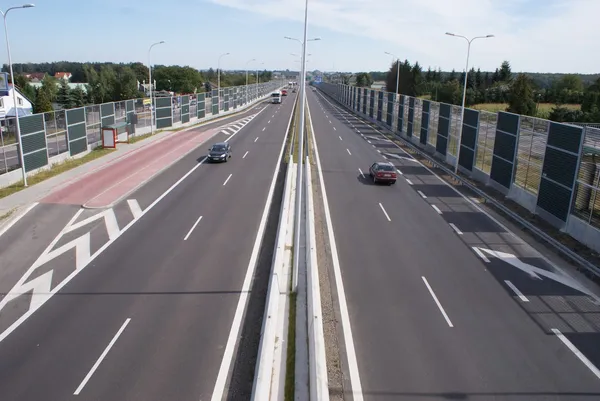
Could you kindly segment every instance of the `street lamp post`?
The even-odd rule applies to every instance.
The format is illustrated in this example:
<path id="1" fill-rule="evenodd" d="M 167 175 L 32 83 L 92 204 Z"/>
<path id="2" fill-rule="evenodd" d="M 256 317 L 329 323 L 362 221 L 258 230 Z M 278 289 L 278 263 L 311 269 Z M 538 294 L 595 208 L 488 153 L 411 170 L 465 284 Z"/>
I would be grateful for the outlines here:
<path id="1" fill-rule="evenodd" d="M 220 65 L 221 59 L 225 56 L 230 55 L 229 51 L 228 53 L 225 53 L 219 56 L 218 61 L 218 69 L 217 67 L 218 79 L 217 91 L 218 97 L 218 110 L 220 110 L 221 102 L 220 82 L 220 76 L 221 72 L 220 69 Z"/>
<path id="2" fill-rule="evenodd" d="M 152 69 L 150 58 L 150 53 L 153 47 L 157 45 L 163 44 L 166 42 L 164 41 L 160 41 L 155 43 L 154 43 L 149 47 L 148 52 L 148 58 L 149 80 L 149 85 L 150 93 L 149 93 L 151 101 L 151 113 L 150 120 L 151 136 L 153 133 L 154 117 L 155 115 L 153 95 Z"/>
<path id="3" fill-rule="evenodd" d="M 9 11 L 16 9 L 36 7 L 34 4 L 25 4 L 21 6 L 11 7 L 4 12 L 0 11 L 3 17 L 4 23 L 4 27 L 7 51 L 10 75 L 13 87 L 13 99 L 15 114 L 15 121 L 16 135 L 18 139 L 19 154 L 22 172 L 23 182 L 25 187 L 28 186 L 24 160 L 24 153 L 21 135 L 17 100 L 15 78 L 12 64 L 7 24 L 7 15 Z"/>
<path id="4" fill-rule="evenodd" d="M 397 71 L 396 82 L 396 94 L 399 94 L 399 70 L 400 66 L 399 62 L 400 62 L 399 58 L 393 54 L 389 52 L 383 52 L 386 54 L 390 55 L 395 58 L 396 58 Z"/>
<path id="5" fill-rule="evenodd" d="M 301 70 L 301 75 L 299 84 L 300 88 L 300 119 L 298 135 L 298 159 L 296 187 L 294 242 L 293 262 L 292 291 L 296 291 L 298 283 L 299 256 L 301 224 L 300 219 L 301 214 L 302 190 L 302 172 L 304 149 L 305 112 L 306 94 L 305 88 L 306 68 L 306 45 L 308 41 L 318 41 L 322 39 L 318 37 L 311 39 L 307 39 L 308 2 L 308 0 L 305 0 L 304 25 L 303 40 L 285 36 L 285 39 L 297 41 L 302 45 Z"/>
<path id="6" fill-rule="evenodd" d="M 245 95 L 246 99 L 245 100 L 247 105 L 248 101 L 248 67 L 247 67 L 250 62 L 256 61 L 256 59 L 250 59 L 246 64 L 246 82 Z"/>
<path id="7" fill-rule="evenodd" d="M 466 40 L 468 44 L 466 61 L 465 74 L 463 89 L 462 103 L 461 108 L 461 116 L 458 135 L 456 160 L 454 172 L 456 174 L 458 174 L 458 170 L 460 153 L 461 149 L 462 129 L 464 117 L 465 106 L 467 85 L 468 79 L 468 72 L 470 52 L 471 43 L 476 39 L 485 39 L 494 37 L 494 35 L 477 36 L 470 39 L 464 36 L 455 34 L 454 33 L 446 32 L 446 35 L 462 38 Z"/>

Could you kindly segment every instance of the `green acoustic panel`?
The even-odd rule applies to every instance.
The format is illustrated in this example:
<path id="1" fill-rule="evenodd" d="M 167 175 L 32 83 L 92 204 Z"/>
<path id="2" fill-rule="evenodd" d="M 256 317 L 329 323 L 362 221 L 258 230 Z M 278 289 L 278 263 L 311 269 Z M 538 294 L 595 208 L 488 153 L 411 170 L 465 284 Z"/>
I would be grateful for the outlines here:
<path id="1" fill-rule="evenodd" d="M 171 97 L 160 97 L 155 99 L 155 106 L 157 109 L 160 108 L 171 108 L 172 106 L 172 101 Z"/>
<path id="2" fill-rule="evenodd" d="M 364 88 L 363 89 L 363 100 L 362 105 L 363 103 L 363 108 L 362 112 L 363 114 L 367 114 L 367 105 L 368 93 L 368 89 Z"/>
<path id="3" fill-rule="evenodd" d="M 565 151 L 577 154 L 580 152 L 581 141 L 583 134 L 583 128 L 581 127 L 574 126 L 551 122 L 550 124 L 547 141 L 547 145 L 561 149 Z"/>
<path id="4" fill-rule="evenodd" d="M 185 105 L 189 105 L 190 101 L 190 96 L 188 95 L 183 95 L 181 100 L 182 106 Z"/>
<path id="5" fill-rule="evenodd" d="M 439 108 L 438 133 L 437 131 L 436 151 L 445 156 L 447 152 L 448 140 L 449 135 L 450 131 L 450 121 L 451 109 L 450 105 L 442 103 Z"/>
<path id="6" fill-rule="evenodd" d="M 490 178 L 494 181 L 506 188 L 509 190 L 513 181 L 513 163 L 503 159 L 493 154 L 490 174 Z"/>
<path id="7" fill-rule="evenodd" d="M 159 129 L 170 127 L 172 126 L 172 118 L 170 117 L 168 118 L 157 118 L 156 123 L 156 128 Z"/>
<path id="8" fill-rule="evenodd" d="M 421 127 L 420 132 L 420 137 L 419 139 L 421 144 L 425 145 L 427 144 L 429 124 L 429 120 L 430 102 L 425 99 L 422 103 Z"/>
<path id="9" fill-rule="evenodd" d="M 517 137 L 501 131 L 497 131 L 496 136 L 494 142 L 493 154 L 506 160 L 514 164 L 515 151 L 517 146 Z"/>
<path id="10" fill-rule="evenodd" d="M 215 89 L 213 90 L 212 91 L 212 114 L 215 115 L 219 114 L 219 95 L 217 90 Z"/>
<path id="11" fill-rule="evenodd" d="M 42 167 L 48 165 L 48 155 L 46 149 L 42 149 L 33 153 L 28 154 L 24 156 L 25 168 L 25 172 L 29 172 Z"/>
<path id="12" fill-rule="evenodd" d="M 399 95 L 398 99 L 398 105 L 397 126 L 397 131 L 401 133 L 403 129 L 404 117 L 405 98 L 404 95 Z"/>
<path id="13" fill-rule="evenodd" d="M 36 115 L 31 115 L 19 118 L 20 128 L 20 132 L 22 136 L 30 134 L 43 132 L 45 131 L 44 116 L 43 114 L 34 114 Z"/>
<path id="14" fill-rule="evenodd" d="M 136 111 L 135 110 L 135 104 L 134 100 L 127 100 L 125 104 L 126 104 L 126 111 L 127 113 Z"/>
<path id="15" fill-rule="evenodd" d="M 46 132 L 42 131 L 38 133 L 28 134 L 22 134 L 22 143 L 24 154 L 26 154 L 44 149 L 46 149 L 46 140 L 45 133 Z"/>
<path id="16" fill-rule="evenodd" d="M 70 142 L 76 140 L 87 137 L 86 124 L 84 122 L 80 123 L 71 125 L 71 123 L 67 128 L 68 141 Z"/>
<path id="17" fill-rule="evenodd" d="M 172 117 L 172 109 L 168 108 L 157 108 L 156 111 L 156 117 L 157 119 L 170 118 Z"/>
<path id="18" fill-rule="evenodd" d="M 190 108 L 189 104 L 183 104 L 181 110 L 181 120 L 182 124 L 188 123 L 190 120 Z"/>
<path id="19" fill-rule="evenodd" d="M 407 131 L 406 133 L 408 137 L 412 137 L 413 133 L 414 115 L 415 98 L 410 96 L 409 101 L 408 118 L 407 127 Z"/>
<path id="20" fill-rule="evenodd" d="M 572 197 L 572 190 L 569 190 L 560 185 L 542 177 L 540 183 L 537 201 L 537 206 L 549 213 L 560 220 L 566 223 L 570 209 L 570 205 Z"/>
<path id="21" fill-rule="evenodd" d="M 110 102 L 112 103 L 105 103 L 100 105 L 100 114 L 101 118 L 112 116 L 113 116 L 114 119 L 115 111 L 115 107 L 114 103 Z"/>
<path id="22" fill-rule="evenodd" d="M 206 114 L 206 106 L 205 95 L 206 94 L 202 93 L 197 95 L 197 118 L 200 119 L 204 118 Z"/>
<path id="23" fill-rule="evenodd" d="M 115 124 L 115 116 L 113 115 L 109 116 L 103 117 L 101 119 L 101 125 L 104 126 Z"/>
<path id="24" fill-rule="evenodd" d="M 356 105 L 356 111 L 360 112 L 363 109 L 361 108 L 362 102 L 361 103 L 362 96 L 362 92 L 361 88 L 357 88 Z"/>
<path id="25" fill-rule="evenodd" d="M 377 121 L 382 121 L 383 113 L 383 108 L 384 92 L 380 91 L 378 93 L 377 118 Z"/>
<path id="26" fill-rule="evenodd" d="M 387 107 L 386 124 L 390 127 L 392 126 L 393 118 L 394 95 L 393 93 L 392 93 L 388 93 L 387 98 Z"/>
<path id="27" fill-rule="evenodd" d="M 85 123 L 86 120 L 85 115 L 85 108 L 81 107 L 76 109 L 67 110 L 65 114 L 66 116 L 66 122 L 67 126 L 70 125 L 81 123 Z"/>
<path id="28" fill-rule="evenodd" d="M 474 163 L 475 152 L 473 149 L 466 147 L 461 146 L 461 150 L 458 161 L 460 166 L 461 166 L 469 171 L 472 171 Z"/>
<path id="29" fill-rule="evenodd" d="M 568 188 L 573 188 L 576 177 L 575 177 L 579 161 L 579 157 L 573 154 L 564 152 L 554 148 L 546 147 L 543 166 L 542 169 L 542 177 L 549 179 Z"/>
<path id="30" fill-rule="evenodd" d="M 466 125 L 474 127 L 478 127 L 479 119 L 479 112 L 480 111 L 471 109 L 465 108 L 464 112 L 463 125 Z"/>
<path id="31" fill-rule="evenodd" d="M 519 131 L 520 117 L 519 115 L 507 112 L 498 112 L 497 121 L 497 130 L 499 130 L 516 136 Z"/>
<path id="32" fill-rule="evenodd" d="M 375 91 L 373 90 L 369 90 L 369 117 L 372 118 L 374 117 L 374 111 L 375 95 Z"/>
<path id="33" fill-rule="evenodd" d="M 462 130 L 461 147 L 466 147 L 474 151 L 477 141 L 477 128 L 471 126 L 463 125 Z"/>
<path id="34" fill-rule="evenodd" d="M 85 151 L 87 151 L 87 139 L 88 138 L 84 137 L 73 141 L 69 143 L 69 147 L 70 155 L 74 156 L 81 153 Z"/>

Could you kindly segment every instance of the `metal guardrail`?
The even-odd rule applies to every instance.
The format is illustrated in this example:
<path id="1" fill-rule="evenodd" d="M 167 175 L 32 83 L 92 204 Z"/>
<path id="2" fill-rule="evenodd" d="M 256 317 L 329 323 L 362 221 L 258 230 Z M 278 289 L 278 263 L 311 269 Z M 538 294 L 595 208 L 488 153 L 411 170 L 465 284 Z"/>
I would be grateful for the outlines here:
<path id="1" fill-rule="evenodd" d="M 362 120 L 368 123 L 374 124 L 378 127 L 391 133 L 393 137 L 399 139 L 412 150 L 429 161 L 435 167 L 452 177 L 473 192 L 504 214 L 529 231 L 535 236 L 557 249 L 561 254 L 569 259 L 597 278 L 600 278 L 600 267 L 597 266 L 583 258 L 533 224 L 520 216 L 489 195 L 472 184 L 460 175 L 456 175 L 453 171 L 445 166 L 439 161 L 409 141 L 377 123 L 375 119 L 372 120 L 356 113 L 351 109 L 327 93 L 319 89 L 324 94 Z M 451 187 L 456 191 L 457 189 L 452 186 Z"/>

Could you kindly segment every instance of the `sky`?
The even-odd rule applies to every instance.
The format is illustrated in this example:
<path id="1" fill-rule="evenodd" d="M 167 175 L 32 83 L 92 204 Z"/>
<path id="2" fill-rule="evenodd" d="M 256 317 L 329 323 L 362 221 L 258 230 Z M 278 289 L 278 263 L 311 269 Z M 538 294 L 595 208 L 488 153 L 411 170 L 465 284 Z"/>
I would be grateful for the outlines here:
<path id="1" fill-rule="evenodd" d="M 356 72 L 387 70 L 395 57 L 419 62 L 423 68 L 464 71 L 467 53 L 467 41 L 463 38 L 447 36 L 446 32 L 472 37 L 493 34 L 493 38 L 472 41 L 469 65 L 491 72 L 505 60 L 510 62 L 514 72 L 600 73 L 600 25 L 597 21 L 600 10 L 599 0 L 308 0 L 307 39 L 320 37 L 320 41 L 307 41 L 307 68 L 311 70 Z M 148 64 L 148 48 L 152 43 L 164 40 L 165 44 L 152 48 L 150 60 L 151 64 L 186 65 L 201 69 L 216 68 L 221 54 L 231 53 L 221 58 L 221 69 L 299 69 L 300 61 L 301 43 L 284 39 L 285 35 L 302 40 L 304 21 L 304 0 L 37 0 L 35 8 L 11 10 L 7 17 L 13 62 L 90 61 L 129 62 L 139 61 Z M 17 0 L 0 0 L 0 10 L 20 4 Z M 0 46 L 0 57 L 7 63 L 6 47 Z"/>

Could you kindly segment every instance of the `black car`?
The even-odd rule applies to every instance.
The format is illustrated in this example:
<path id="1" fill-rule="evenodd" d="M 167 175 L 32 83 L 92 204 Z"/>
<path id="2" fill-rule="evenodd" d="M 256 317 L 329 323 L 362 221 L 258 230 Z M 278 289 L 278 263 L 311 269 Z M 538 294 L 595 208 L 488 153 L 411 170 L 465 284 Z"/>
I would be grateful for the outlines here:
<path id="1" fill-rule="evenodd" d="M 208 160 L 210 161 L 227 162 L 230 157 L 231 159 L 232 153 L 231 144 L 224 142 L 220 142 L 212 145 L 208 153 Z"/>

